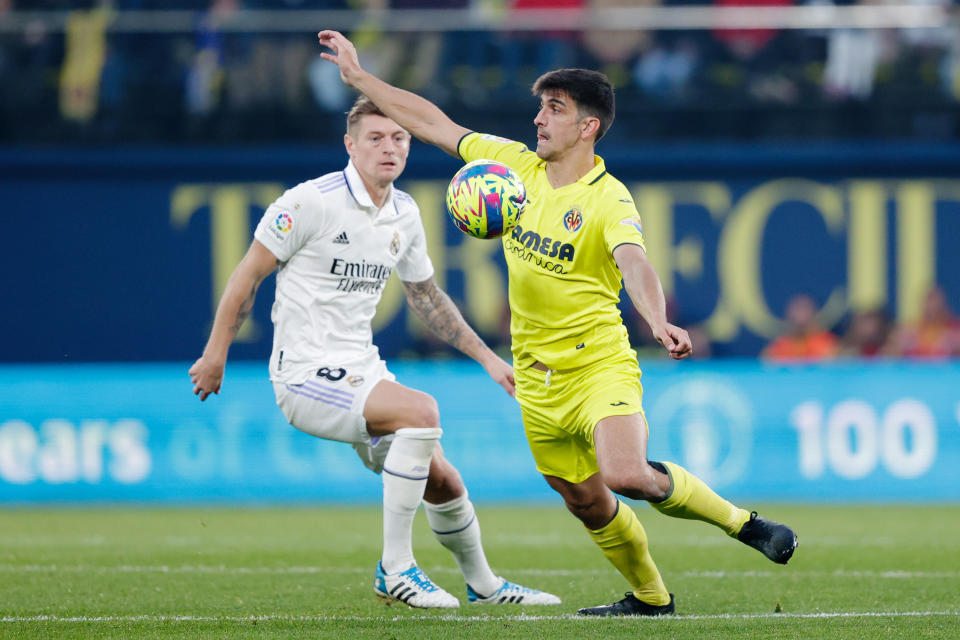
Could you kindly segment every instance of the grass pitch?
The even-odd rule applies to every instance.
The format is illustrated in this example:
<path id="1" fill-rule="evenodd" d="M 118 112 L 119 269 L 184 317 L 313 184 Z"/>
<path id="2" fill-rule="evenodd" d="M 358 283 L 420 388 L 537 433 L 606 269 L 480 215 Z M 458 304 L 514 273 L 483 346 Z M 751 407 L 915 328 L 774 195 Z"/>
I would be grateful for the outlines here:
<path id="1" fill-rule="evenodd" d="M 760 513 L 792 525 L 800 535 L 800 546 L 789 567 L 778 566 L 706 524 L 666 518 L 644 505 L 636 506 L 668 588 L 677 595 L 677 617 L 657 619 L 583 619 L 572 616 L 578 607 L 619 600 L 627 586 L 559 503 L 553 506 L 479 506 L 486 550 L 494 570 L 512 580 L 558 594 L 565 602 L 555 607 L 493 607 L 467 604 L 462 580 L 450 555 L 434 541 L 421 513 L 416 523 L 415 550 L 421 568 L 464 603 L 455 613 L 415 610 L 402 605 L 385 606 L 372 593 L 373 570 L 380 551 L 381 528 L 378 508 L 189 508 L 5 509 L 0 515 L 0 638 L 375 638 L 379 640 L 438 638 L 476 639 L 643 638 L 831 639 L 960 638 L 960 509 L 955 506 L 769 506 Z"/>

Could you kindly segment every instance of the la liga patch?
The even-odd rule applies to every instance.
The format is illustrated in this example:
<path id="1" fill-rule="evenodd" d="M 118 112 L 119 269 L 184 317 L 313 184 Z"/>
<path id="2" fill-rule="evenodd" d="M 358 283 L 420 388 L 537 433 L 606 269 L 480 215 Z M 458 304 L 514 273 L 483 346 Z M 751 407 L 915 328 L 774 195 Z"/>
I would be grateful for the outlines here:
<path id="1" fill-rule="evenodd" d="M 282 211 L 275 220 L 275 226 L 278 231 L 284 234 L 290 231 L 293 225 L 293 218 L 288 214 Z"/>
<path id="2" fill-rule="evenodd" d="M 632 217 L 620 221 L 620 224 L 635 227 L 636 231 L 642 234 L 643 231 L 641 221 L 639 217 Z"/>

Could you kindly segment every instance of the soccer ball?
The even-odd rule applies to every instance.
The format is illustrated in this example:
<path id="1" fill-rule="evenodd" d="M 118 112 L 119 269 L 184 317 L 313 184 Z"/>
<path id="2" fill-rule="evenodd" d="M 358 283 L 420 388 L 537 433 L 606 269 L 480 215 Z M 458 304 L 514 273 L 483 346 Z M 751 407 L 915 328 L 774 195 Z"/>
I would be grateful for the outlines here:
<path id="1" fill-rule="evenodd" d="M 516 225 L 527 204 L 525 186 L 515 172 L 506 165 L 492 160 L 481 159 L 465 164 L 452 178 L 446 193 L 446 206 L 453 223 L 466 234 L 483 239 L 496 238 L 506 233 Z"/>

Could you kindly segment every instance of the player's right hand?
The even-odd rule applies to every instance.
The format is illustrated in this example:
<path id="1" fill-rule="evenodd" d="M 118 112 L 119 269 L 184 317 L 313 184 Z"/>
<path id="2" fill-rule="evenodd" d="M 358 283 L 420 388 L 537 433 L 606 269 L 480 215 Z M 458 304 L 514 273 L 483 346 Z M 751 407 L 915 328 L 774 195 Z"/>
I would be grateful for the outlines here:
<path id="1" fill-rule="evenodd" d="M 206 356 L 201 356 L 190 368 L 188 372 L 194 385 L 194 394 L 199 396 L 200 400 L 203 401 L 211 394 L 218 394 L 222 384 L 224 373 L 225 363 L 213 359 Z"/>
<path id="2" fill-rule="evenodd" d="M 663 327 L 655 329 L 653 331 L 654 336 L 668 352 L 671 358 L 678 360 L 689 357 L 693 351 L 692 342 L 687 331 L 670 323 L 666 323 Z"/>
<path id="3" fill-rule="evenodd" d="M 356 50 L 352 42 L 339 32 L 332 30 L 324 30 L 318 33 L 318 38 L 321 45 L 330 48 L 334 53 L 321 52 L 321 57 L 339 66 L 342 80 L 347 84 L 352 86 L 354 80 L 362 71 Z"/>

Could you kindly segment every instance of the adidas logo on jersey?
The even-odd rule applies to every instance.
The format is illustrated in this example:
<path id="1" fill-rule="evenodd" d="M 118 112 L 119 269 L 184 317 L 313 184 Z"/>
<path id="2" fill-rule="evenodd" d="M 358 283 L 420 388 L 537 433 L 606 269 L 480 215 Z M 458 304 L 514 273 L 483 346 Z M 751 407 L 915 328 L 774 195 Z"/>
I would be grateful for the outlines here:
<path id="1" fill-rule="evenodd" d="M 347 235 L 345 231 L 339 234 L 333 241 L 336 244 L 349 244 L 349 240 Z"/>

